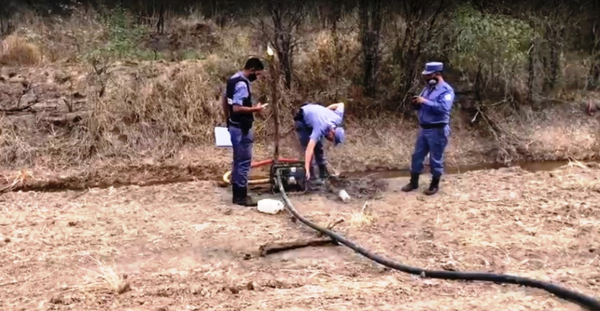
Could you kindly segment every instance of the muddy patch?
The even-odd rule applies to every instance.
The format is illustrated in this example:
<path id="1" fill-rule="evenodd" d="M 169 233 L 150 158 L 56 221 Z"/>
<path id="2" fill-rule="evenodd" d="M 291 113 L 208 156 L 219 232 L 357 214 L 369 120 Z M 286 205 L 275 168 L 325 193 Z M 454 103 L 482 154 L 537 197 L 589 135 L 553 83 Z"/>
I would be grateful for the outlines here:
<path id="1" fill-rule="evenodd" d="M 329 187 L 330 191 L 337 194 L 342 189 L 346 191 L 351 197 L 363 199 L 375 199 L 380 197 L 382 193 L 388 189 L 389 183 L 384 179 L 364 177 L 366 178 L 338 178 L 329 180 Z"/>

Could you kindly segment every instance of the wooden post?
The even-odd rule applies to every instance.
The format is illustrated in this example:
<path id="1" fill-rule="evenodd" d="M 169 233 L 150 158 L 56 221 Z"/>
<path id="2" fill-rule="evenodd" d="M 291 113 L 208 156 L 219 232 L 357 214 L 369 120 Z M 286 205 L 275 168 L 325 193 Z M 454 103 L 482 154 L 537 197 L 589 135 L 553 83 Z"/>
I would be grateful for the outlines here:
<path id="1" fill-rule="evenodd" d="M 280 135 L 279 112 L 279 102 L 278 89 L 277 85 L 279 81 L 279 68 L 275 54 L 269 45 L 267 51 L 269 58 L 270 66 L 269 66 L 271 81 L 271 103 L 273 108 L 274 130 L 275 131 L 274 136 L 274 150 L 273 159 L 274 163 L 278 163 L 280 156 Z"/>

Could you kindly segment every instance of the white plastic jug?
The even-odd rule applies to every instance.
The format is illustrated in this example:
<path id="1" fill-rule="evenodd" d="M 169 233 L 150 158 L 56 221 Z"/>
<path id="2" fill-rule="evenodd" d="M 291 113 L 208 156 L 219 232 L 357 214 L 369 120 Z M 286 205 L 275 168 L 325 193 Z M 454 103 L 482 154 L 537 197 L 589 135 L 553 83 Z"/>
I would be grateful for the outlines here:
<path id="1" fill-rule="evenodd" d="M 348 193 L 343 189 L 339 191 L 338 195 L 343 202 L 346 203 L 350 201 L 350 197 Z"/>
<path id="2" fill-rule="evenodd" d="M 261 199 L 263 200 L 259 200 L 257 206 L 257 210 L 261 212 L 271 214 L 275 214 L 279 212 L 284 209 L 284 206 L 282 202 L 278 200 L 272 199 Z"/>

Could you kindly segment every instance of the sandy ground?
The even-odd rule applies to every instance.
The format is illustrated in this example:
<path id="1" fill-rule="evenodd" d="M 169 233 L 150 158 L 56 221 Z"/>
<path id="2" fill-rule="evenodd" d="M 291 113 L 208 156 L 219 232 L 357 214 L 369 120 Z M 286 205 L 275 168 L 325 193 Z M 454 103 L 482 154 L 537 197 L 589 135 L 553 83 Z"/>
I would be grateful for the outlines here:
<path id="1" fill-rule="evenodd" d="M 581 310 L 576 306 L 537 290 L 491 284 L 422 279 L 382 268 L 342 246 L 314 247 L 257 257 L 257 250 L 261 244 L 314 237 L 316 233 L 301 224 L 291 222 L 286 214 L 270 215 L 229 205 L 229 189 L 216 187 L 214 182 L 191 182 L 146 187 L 132 186 L 82 191 L 46 192 L 13 192 L 0 195 L 1 220 L 0 225 L 0 310 L 418 310 Z M 502 272 L 548 280 L 591 295 L 600 293 L 600 167 L 591 165 L 564 167 L 555 171 L 531 173 L 517 168 L 471 172 L 446 177 L 440 194 L 431 198 L 419 193 L 406 194 L 399 191 L 406 178 L 387 180 L 387 188 L 372 198 L 359 196 L 355 189 L 349 189 L 354 201 L 346 204 L 327 196 L 315 194 L 291 197 L 297 208 L 310 219 L 322 224 L 341 218 L 346 220 L 334 229 L 368 248 L 407 264 L 432 269 L 452 269 Z M 424 189 L 429 178 L 421 180 Z"/>

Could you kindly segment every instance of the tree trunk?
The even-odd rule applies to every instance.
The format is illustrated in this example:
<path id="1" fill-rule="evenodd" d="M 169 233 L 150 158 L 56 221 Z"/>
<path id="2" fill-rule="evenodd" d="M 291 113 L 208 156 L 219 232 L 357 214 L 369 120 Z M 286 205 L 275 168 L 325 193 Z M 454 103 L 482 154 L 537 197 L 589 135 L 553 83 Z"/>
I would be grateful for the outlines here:
<path id="1" fill-rule="evenodd" d="M 591 64 L 589 69 L 588 80 L 588 89 L 592 90 L 597 89 L 600 85 L 600 51 L 598 51 L 598 46 L 600 42 L 600 23 L 594 21 L 591 28 L 591 32 L 590 37 L 592 42 L 591 43 L 590 55 L 592 59 Z M 598 11 L 600 11 L 600 4 L 598 7 Z"/>
<path id="2" fill-rule="evenodd" d="M 332 34 L 335 53 L 334 68 L 334 74 L 336 86 L 339 85 L 340 77 L 341 77 L 340 62 L 342 55 L 340 47 L 338 30 L 337 27 L 339 19 L 341 14 L 339 15 L 336 15 L 331 18 L 331 32 Z M 335 100 L 336 102 L 340 100 L 338 97 L 339 96 L 337 87 L 335 87 Z M 341 13 L 341 9 L 340 12 Z"/>
<path id="3" fill-rule="evenodd" d="M 381 0 L 361 0 L 359 4 L 361 37 L 362 41 L 363 67 L 363 87 L 367 96 L 372 97 L 377 93 L 377 75 L 380 58 L 379 48 L 380 42 L 379 38 L 382 24 L 381 4 Z"/>
<path id="4" fill-rule="evenodd" d="M 288 7 L 284 7 L 285 4 L 278 1 L 274 1 L 270 3 L 270 9 L 274 32 L 273 44 L 274 44 L 279 60 L 280 67 L 284 77 L 284 82 L 286 89 L 290 89 L 292 85 L 293 71 L 294 38 L 292 34 L 298 27 L 300 25 L 304 12 L 298 12 L 299 8 Z"/>

